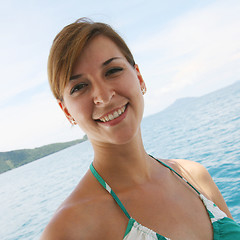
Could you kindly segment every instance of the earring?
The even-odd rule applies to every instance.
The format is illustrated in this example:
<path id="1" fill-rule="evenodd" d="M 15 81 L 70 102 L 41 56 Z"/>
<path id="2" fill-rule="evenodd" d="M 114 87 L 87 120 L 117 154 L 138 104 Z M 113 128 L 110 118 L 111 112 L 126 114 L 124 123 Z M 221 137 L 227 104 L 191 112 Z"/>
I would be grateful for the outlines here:
<path id="1" fill-rule="evenodd" d="M 72 118 L 70 119 L 69 120 L 72 125 L 76 125 L 77 124 L 75 120 L 75 119 Z"/>
<path id="2" fill-rule="evenodd" d="M 142 88 L 141 89 L 143 96 L 146 92 L 146 88 L 144 87 Z"/>

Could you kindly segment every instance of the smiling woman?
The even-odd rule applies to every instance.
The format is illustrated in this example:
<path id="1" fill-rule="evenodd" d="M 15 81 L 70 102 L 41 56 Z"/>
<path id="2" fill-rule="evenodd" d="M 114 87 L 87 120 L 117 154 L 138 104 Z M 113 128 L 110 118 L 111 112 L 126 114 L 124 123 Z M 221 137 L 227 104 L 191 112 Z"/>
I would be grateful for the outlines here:
<path id="1" fill-rule="evenodd" d="M 144 104 L 143 96 L 146 91 L 145 83 L 128 47 L 122 39 L 109 25 L 101 23 L 95 23 L 85 19 L 81 19 L 66 27 L 55 38 L 49 57 L 48 71 L 50 85 L 59 105 L 70 122 L 81 127 L 88 137 L 94 149 L 94 159 L 89 169 L 75 189 L 59 208 L 52 219 L 43 232 L 41 239 L 49 240 L 54 239 L 78 240 L 83 239 L 123 239 L 127 240 L 184 239 L 240 239 L 240 227 L 234 222 L 226 204 L 220 192 L 205 168 L 200 164 L 186 160 L 167 160 L 154 158 L 146 153 L 143 145 L 140 126 L 143 114 Z"/>

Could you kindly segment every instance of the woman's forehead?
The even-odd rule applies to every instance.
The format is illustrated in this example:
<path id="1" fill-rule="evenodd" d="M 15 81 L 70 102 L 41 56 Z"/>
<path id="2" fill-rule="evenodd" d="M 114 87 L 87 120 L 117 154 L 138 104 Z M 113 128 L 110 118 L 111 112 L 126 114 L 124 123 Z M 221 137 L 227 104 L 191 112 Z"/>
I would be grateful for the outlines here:
<path id="1" fill-rule="evenodd" d="M 84 48 L 83 49 L 79 57 L 81 57 L 81 55 L 86 56 L 90 55 L 91 53 L 91 56 L 100 56 L 103 54 L 118 54 L 122 55 L 122 54 L 119 48 L 113 40 L 103 35 L 100 35 L 96 36 L 88 42 Z"/>
<path id="2" fill-rule="evenodd" d="M 102 64 L 103 64 L 110 59 L 114 58 L 119 59 L 125 59 L 125 57 L 116 44 L 109 38 L 102 35 L 99 35 L 90 40 L 79 55 L 74 63 L 73 72 L 76 67 L 86 67 L 90 64 L 98 65 L 99 68 Z"/>

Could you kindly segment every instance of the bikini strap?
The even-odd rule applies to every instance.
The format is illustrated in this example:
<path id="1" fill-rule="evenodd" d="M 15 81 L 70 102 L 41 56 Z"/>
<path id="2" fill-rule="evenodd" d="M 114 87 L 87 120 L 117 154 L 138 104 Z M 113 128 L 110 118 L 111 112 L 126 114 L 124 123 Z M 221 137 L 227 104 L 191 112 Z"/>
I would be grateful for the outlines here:
<path id="1" fill-rule="evenodd" d="M 99 174 L 96 170 L 93 165 L 93 163 L 91 163 L 90 168 L 91 171 L 94 176 L 97 180 L 104 188 L 106 190 L 110 193 L 116 202 L 122 210 L 124 213 L 128 218 L 128 219 L 132 219 L 131 218 L 129 214 L 120 200 L 111 188 L 104 180 Z M 163 162 L 149 154 L 149 156 L 156 160 L 157 161 L 161 164 L 169 169 L 179 177 L 183 180 L 194 190 L 200 195 L 200 192 L 190 183 L 177 172 L 169 166 Z"/>
<path id="2" fill-rule="evenodd" d="M 200 192 L 190 183 L 183 177 L 177 172 L 169 166 L 163 162 L 149 154 L 150 158 L 151 157 L 166 167 L 176 174 L 176 175 L 182 179 L 194 190 L 200 195 Z"/>
<path id="3" fill-rule="evenodd" d="M 129 219 L 131 218 L 129 214 L 117 196 L 111 188 L 104 180 L 99 174 L 96 170 L 93 165 L 93 163 L 91 163 L 90 168 L 91 171 L 94 176 L 98 181 L 105 189 L 106 190 L 110 193 L 116 202 L 122 210 L 124 213 L 128 218 Z"/>

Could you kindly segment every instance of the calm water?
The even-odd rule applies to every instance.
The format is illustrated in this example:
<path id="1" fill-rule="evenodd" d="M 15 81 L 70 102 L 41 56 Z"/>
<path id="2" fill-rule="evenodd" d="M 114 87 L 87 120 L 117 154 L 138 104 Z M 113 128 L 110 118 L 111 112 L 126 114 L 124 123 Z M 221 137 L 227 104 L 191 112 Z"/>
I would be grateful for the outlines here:
<path id="1" fill-rule="evenodd" d="M 194 160 L 201 163 L 207 168 L 217 184 L 223 195 L 236 221 L 240 224 L 240 101 L 240 81 L 235 84 L 216 92 L 204 96 L 200 98 L 193 98 L 181 99 L 164 111 L 146 118 L 143 120 L 142 129 L 145 146 L 148 152 L 158 157 L 165 158 L 184 158 Z M 29 164 L 0 175 L 0 210 L 1 214 L 0 223 L 0 239 L 7 240 L 27 240 L 38 239 L 41 232 L 58 206 L 68 195 L 73 189 L 89 166 L 93 155 L 92 149 L 89 142 L 84 142 Z"/>

